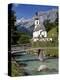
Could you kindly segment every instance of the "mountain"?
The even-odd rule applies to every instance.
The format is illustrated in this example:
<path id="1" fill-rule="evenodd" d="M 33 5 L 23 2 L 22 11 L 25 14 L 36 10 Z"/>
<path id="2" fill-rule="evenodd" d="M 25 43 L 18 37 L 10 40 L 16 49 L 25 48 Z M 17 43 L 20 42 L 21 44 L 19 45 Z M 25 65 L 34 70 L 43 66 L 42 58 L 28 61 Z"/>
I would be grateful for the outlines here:
<path id="1" fill-rule="evenodd" d="M 32 33 L 29 31 L 31 30 L 29 30 L 24 26 L 18 25 L 17 28 L 18 31 L 21 32 L 27 33 L 28 35 L 32 36 Z"/>
<path id="2" fill-rule="evenodd" d="M 20 19 L 16 21 L 17 29 L 20 31 L 27 32 L 31 35 L 32 35 L 34 27 L 34 23 L 35 15 L 30 19 L 26 19 L 23 17 Z M 40 23 L 42 23 L 46 20 L 50 20 L 50 22 L 54 22 L 56 20 L 57 16 L 58 9 L 51 9 L 53 10 L 46 11 L 42 11 L 38 12 L 38 16 L 39 16 Z"/>
<path id="3" fill-rule="evenodd" d="M 57 15 L 58 9 L 51 9 L 53 10 L 46 11 L 42 11 L 38 12 L 39 17 L 40 21 L 40 22 L 44 22 L 46 20 L 50 20 L 50 22 L 54 22 L 57 17 Z M 35 17 L 36 16 L 33 16 L 33 20 Z"/>

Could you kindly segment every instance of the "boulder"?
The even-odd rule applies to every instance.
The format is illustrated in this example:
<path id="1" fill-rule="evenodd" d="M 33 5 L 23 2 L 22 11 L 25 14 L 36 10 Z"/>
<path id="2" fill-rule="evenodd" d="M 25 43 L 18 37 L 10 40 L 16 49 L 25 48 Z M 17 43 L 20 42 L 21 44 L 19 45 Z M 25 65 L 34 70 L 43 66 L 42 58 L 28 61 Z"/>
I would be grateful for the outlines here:
<path id="1" fill-rule="evenodd" d="M 38 71 L 47 71 L 49 69 L 47 65 L 40 65 L 40 68 L 39 66 Z"/>

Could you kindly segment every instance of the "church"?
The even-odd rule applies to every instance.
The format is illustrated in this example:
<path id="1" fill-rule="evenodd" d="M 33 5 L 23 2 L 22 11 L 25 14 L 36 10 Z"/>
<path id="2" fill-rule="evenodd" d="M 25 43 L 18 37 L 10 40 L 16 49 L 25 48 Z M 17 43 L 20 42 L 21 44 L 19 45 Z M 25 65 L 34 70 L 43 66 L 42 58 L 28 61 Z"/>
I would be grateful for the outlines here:
<path id="1" fill-rule="evenodd" d="M 47 32 L 43 24 L 43 23 L 40 22 L 39 17 L 37 12 L 35 15 L 34 23 L 35 27 L 34 25 L 33 36 L 33 41 L 36 41 L 40 39 L 48 37 L 47 36 Z"/>

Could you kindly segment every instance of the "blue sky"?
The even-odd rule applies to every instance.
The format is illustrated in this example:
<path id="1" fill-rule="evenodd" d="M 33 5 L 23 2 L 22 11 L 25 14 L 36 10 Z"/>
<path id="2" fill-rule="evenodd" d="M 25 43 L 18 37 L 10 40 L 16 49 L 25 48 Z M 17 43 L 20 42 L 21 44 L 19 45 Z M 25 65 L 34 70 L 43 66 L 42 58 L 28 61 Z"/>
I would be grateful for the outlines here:
<path id="1" fill-rule="evenodd" d="M 30 18 L 36 13 L 34 12 L 43 11 L 48 11 L 49 10 L 59 8 L 56 6 L 50 6 L 38 5 L 32 5 L 20 4 L 15 4 L 13 5 L 13 9 L 16 13 L 17 20 L 18 19 L 19 19 L 23 17 L 26 18 Z"/>

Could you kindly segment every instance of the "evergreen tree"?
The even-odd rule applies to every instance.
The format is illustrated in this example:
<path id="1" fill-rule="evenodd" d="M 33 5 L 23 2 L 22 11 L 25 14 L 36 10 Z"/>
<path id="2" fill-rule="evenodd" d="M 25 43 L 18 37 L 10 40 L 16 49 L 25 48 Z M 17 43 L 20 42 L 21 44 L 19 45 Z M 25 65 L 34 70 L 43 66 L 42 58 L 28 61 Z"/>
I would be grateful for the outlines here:
<path id="1" fill-rule="evenodd" d="M 8 7 L 8 33 L 12 35 L 9 35 L 9 36 L 11 39 L 11 44 L 17 44 L 18 38 L 19 38 L 16 26 L 15 24 L 16 20 L 15 12 L 12 10 L 13 4 L 9 4 Z M 10 39 L 9 40 L 10 42 Z"/>

